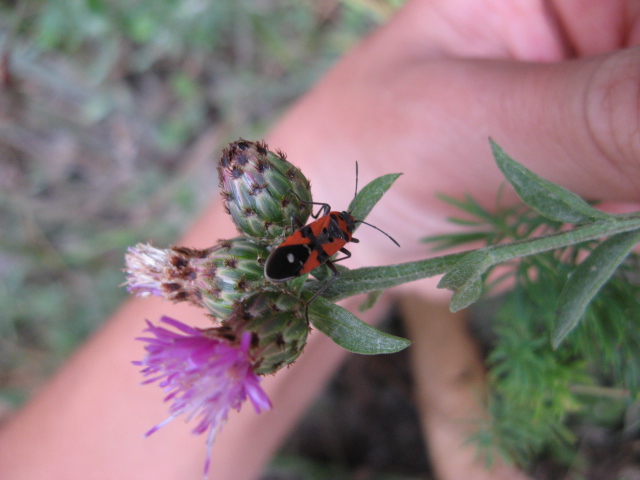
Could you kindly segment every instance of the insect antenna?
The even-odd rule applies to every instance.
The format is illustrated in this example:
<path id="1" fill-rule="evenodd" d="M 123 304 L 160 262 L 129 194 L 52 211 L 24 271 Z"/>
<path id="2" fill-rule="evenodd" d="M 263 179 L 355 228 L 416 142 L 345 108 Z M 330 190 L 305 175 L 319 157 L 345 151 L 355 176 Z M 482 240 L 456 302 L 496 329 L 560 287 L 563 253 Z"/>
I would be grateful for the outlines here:
<path id="1" fill-rule="evenodd" d="M 400 247 L 399 243 L 391 236 L 379 228 L 369 223 L 362 220 L 354 220 L 354 223 L 362 223 L 371 227 L 379 231 L 385 235 L 395 244 L 399 247 Z"/>

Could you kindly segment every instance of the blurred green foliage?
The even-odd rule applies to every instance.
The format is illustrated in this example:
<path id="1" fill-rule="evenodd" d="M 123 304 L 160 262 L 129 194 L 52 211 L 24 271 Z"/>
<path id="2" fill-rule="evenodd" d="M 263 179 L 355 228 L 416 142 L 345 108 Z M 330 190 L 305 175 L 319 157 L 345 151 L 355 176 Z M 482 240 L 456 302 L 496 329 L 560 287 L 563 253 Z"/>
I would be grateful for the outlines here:
<path id="1" fill-rule="evenodd" d="M 640 384 L 640 286 L 638 272 L 639 255 L 631 252 L 587 308 L 584 318 L 557 349 L 553 347 L 552 338 L 558 322 L 558 302 L 564 287 L 578 264 L 599 244 L 596 240 L 522 257 L 485 274 L 488 290 L 504 286 L 494 312 L 487 313 L 487 303 L 479 306 L 489 318 L 483 328 L 487 337 L 488 401 L 489 417 L 474 436 L 490 463 L 497 456 L 531 469 L 542 459 L 554 462 L 570 476 L 594 467 L 593 460 L 585 451 L 585 437 L 593 432 L 621 439 L 638 435 L 638 395 Z M 460 200 L 442 196 L 443 200 L 466 212 L 465 218 L 450 219 L 456 224 L 469 227 L 471 231 L 429 238 L 438 247 L 455 246 L 468 247 L 467 243 L 493 245 L 528 239 L 567 230 L 567 224 L 547 219 L 524 204 L 489 212 L 470 197 Z"/>
<path id="2" fill-rule="evenodd" d="M 263 128 L 283 106 L 306 90 L 324 69 L 376 23 L 378 9 L 366 8 L 367 2 L 300 1 L 288 0 L 269 1 L 229 0 L 210 2 L 199 0 L 140 0 L 134 1 L 59 0 L 42 2 L 30 1 L 2 8 L 4 25 L 35 49 L 63 55 L 83 71 L 84 80 L 94 85 L 113 84 L 116 79 L 125 77 L 134 94 L 145 85 L 132 85 L 152 75 L 170 94 L 173 108 L 165 112 L 156 126 L 166 148 L 180 149 L 207 121 L 224 119 L 236 128 Z M 96 117 L 108 114 L 114 106 L 107 100 Z"/>

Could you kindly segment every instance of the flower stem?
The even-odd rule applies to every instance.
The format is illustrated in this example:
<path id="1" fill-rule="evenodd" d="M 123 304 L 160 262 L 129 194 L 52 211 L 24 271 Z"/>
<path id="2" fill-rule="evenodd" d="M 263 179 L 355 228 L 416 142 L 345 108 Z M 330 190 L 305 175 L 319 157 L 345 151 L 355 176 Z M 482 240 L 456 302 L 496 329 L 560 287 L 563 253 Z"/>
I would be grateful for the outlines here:
<path id="1" fill-rule="evenodd" d="M 494 265 L 521 257 L 582 243 L 618 233 L 640 229 L 640 214 L 616 217 L 612 220 L 599 221 L 579 226 L 567 231 L 557 232 L 533 238 L 520 240 L 505 244 L 495 245 L 473 250 L 417 261 L 385 266 L 363 268 L 342 272 L 333 283 L 324 290 L 322 296 L 333 302 L 358 294 L 381 290 L 417 280 L 447 273 L 464 257 L 470 255 L 477 256 L 478 263 L 474 262 L 479 271 L 484 271 Z M 324 282 L 317 281 L 308 288 L 312 292 L 318 291 Z"/>
<path id="2" fill-rule="evenodd" d="M 380 290 L 445 273 L 460 259 L 470 252 L 463 252 L 455 254 L 392 265 L 375 267 L 365 267 L 340 273 L 336 280 L 321 295 L 332 302 L 336 302 L 354 295 Z M 319 290 L 324 282 L 317 281 L 309 287 L 312 292 Z"/>

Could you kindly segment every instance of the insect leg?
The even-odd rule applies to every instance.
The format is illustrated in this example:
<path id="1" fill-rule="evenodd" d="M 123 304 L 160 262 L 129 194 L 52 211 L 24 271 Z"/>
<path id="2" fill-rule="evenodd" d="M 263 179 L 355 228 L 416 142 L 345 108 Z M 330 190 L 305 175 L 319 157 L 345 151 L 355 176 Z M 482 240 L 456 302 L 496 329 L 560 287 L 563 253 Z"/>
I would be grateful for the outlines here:
<path id="1" fill-rule="evenodd" d="M 302 203 L 312 205 L 320 205 L 321 207 L 319 211 L 315 214 L 311 213 L 312 218 L 316 219 L 320 217 L 320 216 L 324 216 L 328 214 L 331 210 L 330 204 L 319 202 L 311 202 L 302 200 L 296 193 L 295 191 L 290 192 Z"/>
<path id="2" fill-rule="evenodd" d="M 337 259 L 332 260 L 331 262 L 335 263 L 349 258 L 351 257 L 351 252 L 344 248 L 341 248 L 339 251 L 344 254 L 345 254 L 345 256 Z M 337 270 L 334 268 L 336 267 L 331 264 L 330 266 L 330 261 L 325 262 L 329 268 L 337 274 Z"/>
<path id="3" fill-rule="evenodd" d="M 301 200 L 299 200 L 303 203 L 313 205 L 321 205 L 321 207 L 315 215 L 312 212 L 311 215 L 314 219 L 320 218 L 319 217 L 327 215 L 331 210 L 331 209 L 330 205 L 326 203 L 316 202 L 309 202 Z"/>
<path id="4" fill-rule="evenodd" d="M 325 263 L 329 269 L 333 272 L 333 276 L 328 280 L 325 283 L 311 298 L 310 300 L 306 302 L 305 307 L 305 316 L 308 322 L 308 313 L 309 305 L 330 286 L 336 279 L 339 273 L 335 266 L 331 260 L 327 260 Z M 349 253 L 349 257 L 351 255 L 347 250 L 346 253 Z M 343 258 L 349 258 L 345 257 Z"/>
<path id="5" fill-rule="evenodd" d="M 297 216 L 292 216 L 291 219 L 291 224 L 292 232 L 294 232 L 303 227 L 304 225 L 301 221 Z"/>

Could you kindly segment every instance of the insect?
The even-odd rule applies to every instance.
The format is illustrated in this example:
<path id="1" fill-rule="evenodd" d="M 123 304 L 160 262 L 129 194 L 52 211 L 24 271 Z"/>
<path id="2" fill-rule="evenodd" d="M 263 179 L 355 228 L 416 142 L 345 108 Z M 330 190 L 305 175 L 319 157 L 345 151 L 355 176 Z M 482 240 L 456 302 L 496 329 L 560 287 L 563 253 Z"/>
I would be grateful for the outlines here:
<path id="1" fill-rule="evenodd" d="M 266 261 L 264 272 L 266 278 L 273 282 L 282 282 L 295 278 L 312 271 L 321 265 L 326 264 L 334 275 L 314 295 L 307 303 L 307 306 L 321 294 L 338 276 L 338 271 L 334 264 L 351 257 L 351 253 L 343 246 L 350 242 L 356 243 L 360 241 L 352 236 L 356 224 L 362 223 L 372 227 L 384 234 L 399 247 L 398 242 L 389 235 L 377 227 L 362 220 L 354 219 L 350 211 L 331 211 L 330 204 L 315 202 L 303 202 L 320 206 L 318 213 L 310 215 L 316 220 L 298 229 L 271 252 Z M 356 161 L 356 185 L 354 199 L 357 194 L 358 182 L 358 165 Z M 343 253 L 343 257 L 331 260 L 332 256 L 339 252 Z"/>

